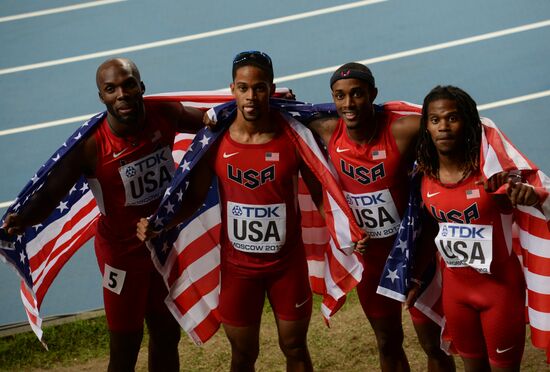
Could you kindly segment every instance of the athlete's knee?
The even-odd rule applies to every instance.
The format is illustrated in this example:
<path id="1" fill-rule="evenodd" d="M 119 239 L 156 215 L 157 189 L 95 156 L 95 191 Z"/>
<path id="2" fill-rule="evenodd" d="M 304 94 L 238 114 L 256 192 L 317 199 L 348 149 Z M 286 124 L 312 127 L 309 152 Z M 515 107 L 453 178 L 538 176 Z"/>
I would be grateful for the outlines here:
<path id="1" fill-rule="evenodd" d="M 379 351 L 383 355 L 392 355 L 401 354 L 403 351 L 402 346 L 404 337 L 402 329 L 394 329 L 390 331 L 379 331 L 375 332 Z"/>
<path id="2" fill-rule="evenodd" d="M 232 356 L 232 363 L 243 364 L 254 363 L 259 355 L 259 344 L 248 343 L 244 344 L 240 343 L 236 340 L 230 339 L 231 350 Z"/>
<path id="3" fill-rule="evenodd" d="M 447 357 L 447 355 L 441 348 L 439 340 L 419 340 L 419 342 L 426 355 L 430 358 L 438 359 Z"/>
<path id="4" fill-rule="evenodd" d="M 302 359 L 308 355 L 309 355 L 307 343 L 306 339 L 296 337 L 298 338 L 293 338 L 279 339 L 279 345 L 283 353 L 287 357 L 297 359 Z"/>
<path id="5" fill-rule="evenodd" d="M 171 316 L 161 315 L 163 316 L 147 316 L 146 321 L 148 329 L 150 341 L 155 345 L 159 345 L 163 347 L 177 346 L 181 338 L 181 330 L 179 325 L 175 319 Z"/>
<path id="6" fill-rule="evenodd" d="M 129 371 L 133 371 L 136 363 L 143 335 L 143 331 L 139 330 L 134 332 L 122 332 L 110 331 L 110 356 L 108 368 L 108 372 Z"/>

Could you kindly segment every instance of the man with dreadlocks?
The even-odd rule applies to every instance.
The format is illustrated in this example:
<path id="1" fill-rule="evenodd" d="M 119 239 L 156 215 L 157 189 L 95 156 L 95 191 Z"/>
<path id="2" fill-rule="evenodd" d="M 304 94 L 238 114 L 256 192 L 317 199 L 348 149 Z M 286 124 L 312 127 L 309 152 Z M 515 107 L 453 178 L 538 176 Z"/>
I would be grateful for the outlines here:
<path id="1" fill-rule="evenodd" d="M 419 115 L 411 115 L 393 110 L 387 105 L 374 105 L 378 91 L 371 70 L 360 63 L 347 63 L 335 70 L 329 82 L 339 118 L 318 119 L 309 124 L 310 128 L 319 135 L 326 145 L 332 163 L 336 169 L 342 188 L 359 224 L 370 237 L 367 248 L 362 254 L 364 263 L 363 276 L 356 289 L 363 309 L 375 333 L 379 354 L 381 369 L 385 371 L 409 371 L 408 361 L 403 346 L 403 332 L 401 316 L 401 304 L 397 301 L 376 293 L 377 287 L 407 204 L 408 188 L 408 174 L 414 159 L 414 149 L 419 129 Z M 454 360 L 440 349 L 441 328 L 418 310 L 411 307 L 410 311 L 419 340 L 428 357 L 428 371 L 454 371 Z"/>
<path id="2" fill-rule="evenodd" d="M 424 224 L 424 231 L 431 231 L 443 263 L 443 289 L 442 296 L 446 325 L 454 346 L 462 358 L 466 371 L 493 370 L 518 372 L 523 352 L 525 336 L 525 282 L 519 261 L 511 246 L 512 216 L 513 207 L 517 205 L 538 206 L 539 199 L 533 186 L 523 182 L 518 174 L 504 172 L 498 173 L 485 182 L 481 181 L 483 175 L 480 163 L 480 149 L 482 141 L 482 123 L 474 101 L 465 91 L 452 86 L 436 86 L 425 98 L 422 111 L 420 134 L 417 150 L 418 171 L 422 175 L 421 186 L 421 195 L 427 214 L 432 216 Z M 503 194 L 492 194 L 504 184 L 507 192 Z"/>

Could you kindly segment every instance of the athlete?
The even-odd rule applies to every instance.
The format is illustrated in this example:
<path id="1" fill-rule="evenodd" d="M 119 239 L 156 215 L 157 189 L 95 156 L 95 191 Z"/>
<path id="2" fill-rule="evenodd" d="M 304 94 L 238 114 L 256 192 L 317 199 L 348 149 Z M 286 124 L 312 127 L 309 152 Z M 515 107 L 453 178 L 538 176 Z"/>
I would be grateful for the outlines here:
<path id="1" fill-rule="evenodd" d="M 7 217 L 3 226 L 10 234 L 21 233 L 25 227 L 37 224 L 46 218 L 82 174 L 86 176 L 101 213 L 95 237 L 95 250 L 100 270 L 103 276 L 103 292 L 105 309 L 110 335 L 110 350 L 109 371 L 128 371 L 134 369 L 143 335 L 143 324 L 145 319 L 149 332 L 149 370 L 154 371 L 179 371 L 178 345 L 180 337 L 180 327 L 164 304 L 167 291 L 162 278 L 153 266 L 149 251 L 141 241 L 135 237 L 135 226 L 140 217 L 155 211 L 166 188 L 170 183 L 175 167 L 171 152 L 176 131 L 195 131 L 202 127 L 202 112 L 194 108 L 185 108 L 178 103 L 163 103 L 143 102 L 145 88 L 136 65 L 128 59 L 117 58 L 104 61 L 97 70 L 96 79 L 100 101 L 106 106 L 107 115 L 94 132 L 65 157 L 50 175 L 44 187 L 32 197 L 32 201 L 26 209 Z"/>
<path id="2" fill-rule="evenodd" d="M 521 176 L 503 171 L 483 183 L 480 167 L 480 152 L 482 133 L 482 126 L 475 102 L 465 91 L 452 86 L 437 86 L 429 92 L 424 101 L 421 122 L 421 133 L 418 145 L 418 170 L 422 176 L 421 193 L 424 206 L 431 218 L 427 228 L 431 229 L 437 249 L 443 264 L 443 307 L 447 327 L 453 343 L 464 362 L 465 371 L 519 371 L 525 340 L 525 281 L 519 261 L 511 246 L 512 216 L 513 206 L 520 205 L 538 206 L 539 200 L 534 188 L 521 180 Z M 489 194 L 499 188 L 502 184 L 506 184 L 506 194 Z M 409 295 L 407 302 L 412 303 L 416 294 L 414 289 Z"/>
<path id="3" fill-rule="evenodd" d="M 240 52 L 233 60 L 231 91 L 235 98 L 237 109 L 236 117 L 227 130 L 193 170 L 181 212 L 168 226 L 174 226 L 192 215 L 204 199 L 213 176 L 217 176 L 219 180 L 222 221 L 221 246 L 221 286 L 218 310 L 223 327 L 231 345 L 231 371 L 252 371 L 259 352 L 259 339 L 260 321 L 266 294 L 275 315 L 280 347 L 286 358 L 287 371 L 312 371 L 312 365 L 306 339 L 312 308 L 312 295 L 309 283 L 307 264 L 301 234 L 300 218 L 297 200 L 297 184 L 299 171 L 308 186 L 316 204 L 322 208 L 321 186 L 304 162 L 284 129 L 283 116 L 269 107 L 269 98 L 274 92 L 272 61 L 269 56 L 259 51 Z M 147 219 L 142 219 L 138 227 L 138 238 L 146 240 L 155 235 Z"/>
<path id="4" fill-rule="evenodd" d="M 409 369 L 408 361 L 402 346 L 403 334 L 400 303 L 384 296 L 377 294 L 376 290 L 406 206 L 408 195 L 408 174 L 414 159 L 414 147 L 419 129 L 419 116 L 396 112 L 386 107 L 373 104 L 378 92 L 370 68 L 359 63 L 347 63 L 337 69 L 329 81 L 339 118 L 324 118 L 313 121 L 309 126 L 326 144 L 331 161 L 338 173 L 341 185 L 358 223 L 371 238 L 363 254 L 365 267 L 362 279 L 356 288 L 363 309 L 374 331 L 378 347 L 381 369 L 385 371 L 401 371 Z M 440 349 L 440 327 L 415 309 L 411 307 L 410 311 L 420 343 L 427 355 L 429 371 L 454 371 L 454 360 Z"/>

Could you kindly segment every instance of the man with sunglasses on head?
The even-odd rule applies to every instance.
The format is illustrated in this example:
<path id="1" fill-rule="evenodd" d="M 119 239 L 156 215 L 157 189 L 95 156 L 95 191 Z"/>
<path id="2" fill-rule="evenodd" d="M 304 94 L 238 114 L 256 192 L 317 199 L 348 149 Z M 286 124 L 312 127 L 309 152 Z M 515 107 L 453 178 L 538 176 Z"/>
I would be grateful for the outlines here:
<path id="1" fill-rule="evenodd" d="M 302 158 L 286 130 L 289 125 L 278 111 L 270 109 L 270 98 L 275 91 L 272 62 L 267 54 L 256 51 L 241 52 L 233 59 L 231 91 L 236 101 L 236 115 L 226 130 L 193 169 L 186 194 L 181 202 L 182 209 L 168 225 L 167 229 L 190 217 L 202 203 L 214 176 L 218 177 L 222 221 L 221 234 L 221 285 L 218 312 L 232 350 L 231 371 L 253 371 L 259 352 L 259 336 L 261 317 L 266 295 L 271 305 L 277 325 L 280 348 L 285 355 L 287 371 L 312 371 L 312 364 L 307 345 L 307 334 L 312 308 L 312 294 L 309 283 L 307 263 L 302 239 L 297 190 L 298 174 L 300 173 L 318 207 L 322 210 L 322 187 Z M 154 236 L 153 225 L 143 218 L 138 226 L 138 237 L 144 241 Z"/>
<path id="2" fill-rule="evenodd" d="M 84 174 L 92 191 L 101 214 L 98 221 L 95 237 L 95 250 L 103 281 L 103 294 L 110 339 L 109 371 L 134 371 L 143 335 L 143 322 L 147 323 L 149 333 L 148 366 L 151 371 L 179 371 L 178 345 L 180 338 L 180 327 L 164 303 L 167 292 L 163 279 L 155 268 L 146 245 L 135 237 L 135 226 L 140 217 L 156 210 L 175 170 L 172 149 L 177 131 L 195 132 L 202 127 L 202 111 L 173 102 L 158 102 L 144 101 L 145 86 L 135 63 L 125 58 L 114 58 L 104 62 L 97 68 L 96 77 L 99 99 L 106 107 L 107 113 L 90 135 L 72 149 L 52 171 L 43 187 L 33 195 L 27 207 L 7 217 L 2 227 L 10 234 L 21 234 L 26 227 L 40 223 L 47 218 L 79 178 Z"/>

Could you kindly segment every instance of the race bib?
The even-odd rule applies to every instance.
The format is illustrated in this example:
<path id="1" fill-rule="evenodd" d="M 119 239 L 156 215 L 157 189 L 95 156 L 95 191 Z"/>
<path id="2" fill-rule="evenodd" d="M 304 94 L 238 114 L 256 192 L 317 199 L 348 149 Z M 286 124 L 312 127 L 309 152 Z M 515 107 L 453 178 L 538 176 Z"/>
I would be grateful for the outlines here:
<path id="1" fill-rule="evenodd" d="M 119 173 L 123 182 L 125 193 L 125 206 L 136 206 L 146 204 L 163 196 L 166 189 L 170 183 L 175 170 L 172 152 L 168 145 L 147 156 L 128 164 L 123 165 L 119 169 Z"/>
<path id="2" fill-rule="evenodd" d="M 448 267 L 462 267 L 469 266 L 475 269 L 481 273 L 490 273 L 490 266 L 493 257 L 492 240 L 492 225 L 457 224 L 455 223 L 439 223 L 439 232 L 435 239 L 436 246 L 446 263 Z"/>
<path id="3" fill-rule="evenodd" d="M 104 273 L 102 283 L 103 287 L 119 295 L 122 290 L 125 279 L 126 272 L 124 270 L 120 270 L 105 264 L 104 269 Z"/>
<path id="4" fill-rule="evenodd" d="M 388 237 L 394 235 L 398 232 L 401 220 L 389 189 L 379 191 L 370 193 L 358 194 L 353 194 L 344 192 L 347 201 L 355 216 L 357 223 L 371 238 L 378 239 Z"/>
<path id="5" fill-rule="evenodd" d="M 267 205 L 256 205 L 237 203 L 228 201 L 227 206 L 227 231 L 230 241 L 235 249 L 245 252 L 254 253 L 278 253 L 286 241 L 286 206 L 284 203 Z"/>

